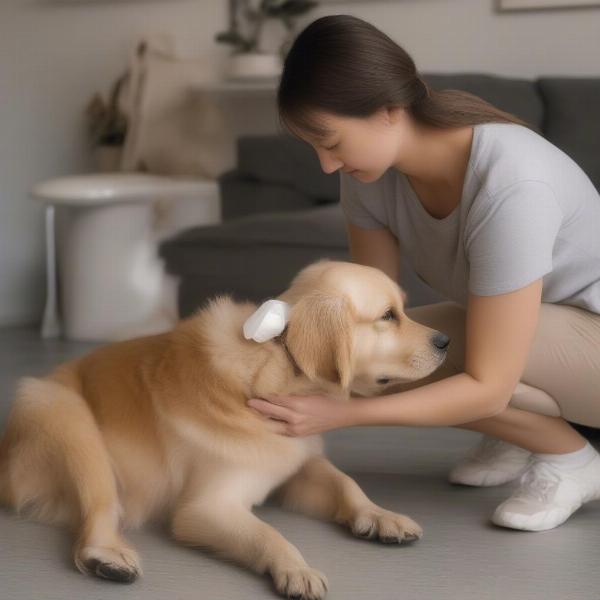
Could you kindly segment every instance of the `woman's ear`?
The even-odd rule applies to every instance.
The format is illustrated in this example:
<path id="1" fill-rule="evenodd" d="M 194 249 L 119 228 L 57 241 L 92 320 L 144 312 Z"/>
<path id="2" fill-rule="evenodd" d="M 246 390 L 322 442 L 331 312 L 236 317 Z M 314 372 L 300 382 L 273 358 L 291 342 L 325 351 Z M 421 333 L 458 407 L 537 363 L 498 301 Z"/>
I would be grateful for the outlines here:
<path id="1" fill-rule="evenodd" d="M 389 106 L 384 109 L 386 112 L 387 119 L 389 124 L 394 124 L 401 120 L 405 115 L 406 110 L 402 107 L 398 106 Z"/>
<path id="2" fill-rule="evenodd" d="M 349 301 L 342 297 L 337 297 L 319 293 L 312 293 L 302 297 L 291 309 L 286 336 L 286 342 L 289 350 L 300 368 L 309 379 L 320 378 L 338 384 L 344 389 L 348 389 L 352 379 L 353 316 Z"/>

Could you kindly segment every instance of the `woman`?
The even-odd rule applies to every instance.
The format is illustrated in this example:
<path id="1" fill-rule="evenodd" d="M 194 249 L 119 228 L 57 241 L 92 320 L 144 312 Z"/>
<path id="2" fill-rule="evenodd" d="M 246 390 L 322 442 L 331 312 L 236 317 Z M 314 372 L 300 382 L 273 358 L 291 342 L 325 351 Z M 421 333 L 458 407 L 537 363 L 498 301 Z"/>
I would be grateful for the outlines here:
<path id="1" fill-rule="evenodd" d="M 330 16 L 315 21 L 300 34 L 287 56 L 278 96 L 280 116 L 287 128 L 314 148 L 325 173 L 341 172 L 341 203 L 346 214 L 352 260 L 379 268 L 397 280 L 400 252 L 404 253 L 424 280 L 454 301 L 407 310 L 412 319 L 452 336 L 447 364 L 432 376 L 397 393 L 345 403 L 324 397 L 282 397 L 250 400 L 248 404 L 278 422 L 273 425 L 284 435 L 308 435 L 348 425 L 454 426 L 484 433 L 483 441 L 450 473 L 450 481 L 471 485 L 496 485 L 520 478 L 516 492 L 496 509 L 492 522 L 505 527 L 535 531 L 557 527 L 584 503 L 600 497 L 600 455 L 567 421 L 600 427 L 600 240 L 594 229 L 600 221 L 600 196 L 589 179 L 570 158 L 518 119 L 469 94 L 450 90 L 434 92 L 421 79 L 410 56 L 392 40 L 369 24 L 351 16 Z"/>

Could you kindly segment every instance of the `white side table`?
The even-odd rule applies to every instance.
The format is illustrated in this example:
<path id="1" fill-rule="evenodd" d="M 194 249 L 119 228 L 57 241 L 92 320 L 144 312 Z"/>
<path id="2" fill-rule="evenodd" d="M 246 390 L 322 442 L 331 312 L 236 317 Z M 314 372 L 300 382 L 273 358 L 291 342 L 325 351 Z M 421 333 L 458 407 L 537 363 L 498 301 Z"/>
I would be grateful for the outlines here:
<path id="1" fill-rule="evenodd" d="M 65 177 L 44 182 L 33 188 L 32 195 L 46 204 L 47 296 L 41 332 L 43 338 L 63 336 L 67 339 L 109 341 L 170 330 L 177 320 L 177 280 L 166 273 L 158 254 L 158 242 L 182 229 L 201 224 L 211 224 L 220 222 L 220 202 L 218 186 L 215 181 L 188 180 L 143 174 L 113 173 Z"/>

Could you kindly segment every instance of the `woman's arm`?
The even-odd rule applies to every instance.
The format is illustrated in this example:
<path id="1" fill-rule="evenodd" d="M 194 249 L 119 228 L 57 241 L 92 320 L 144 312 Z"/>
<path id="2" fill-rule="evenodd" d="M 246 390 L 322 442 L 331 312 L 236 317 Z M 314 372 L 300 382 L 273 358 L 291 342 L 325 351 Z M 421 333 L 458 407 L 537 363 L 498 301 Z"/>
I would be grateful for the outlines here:
<path id="1" fill-rule="evenodd" d="M 465 372 L 404 392 L 366 399 L 353 399 L 349 402 L 321 396 L 309 397 L 281 396 L 250 400 L 249 404 L 271 419 L 278 419 L 271 424 L 278 433 L 294 436 L 304 436 L 342 427 L 366 425 L 439 426 L 455 426 L 496 415 L 505 409 L 524 370 L 536 328 L 541 300 L 542 278 L 517 291 L 495 296 L 480 296 L 470 295 L 467 308 Z"/>
<path id="2" fill-rule="evenodd" d="M 464 372 L 418 388 L 396 394 L 363 400 L 353 401 L 348 417 L 351 425 L 453 426 L 496 415 L 505 409 L 524 370 L 537 325 L 543 280 L 539 279 L 526 287 L 513 292 L 494 296 L 482 296 L 470 295 L 467 307 L 465 353 L 465 368 Z"/>

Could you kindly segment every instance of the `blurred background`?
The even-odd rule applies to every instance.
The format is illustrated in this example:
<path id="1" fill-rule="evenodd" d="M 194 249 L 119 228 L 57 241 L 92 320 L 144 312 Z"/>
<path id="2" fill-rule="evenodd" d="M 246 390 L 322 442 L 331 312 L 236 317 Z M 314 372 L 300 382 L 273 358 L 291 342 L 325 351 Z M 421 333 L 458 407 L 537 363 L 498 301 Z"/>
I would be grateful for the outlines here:
<path id="1" fill-rule="evenodd" d="M 312 20 L 325 14 L 348 13 L 368 20 L 402 45 L 434 86 L 463 87 L 539 123 L 541 131 L 562 105 L 554 103 L 558 93 L 589 106 L 595 101 L 600 73 L 600 3 L 589 0 L 422 0 L 287 2 L 237 2 L 216 0 L 2 0 L 0 12 L 0 326 L 41 326 L 45 309 L 47 336 L 71 330 L 71 338 L 103 339 L 162 328 L 171 322 L 174 301 L 183 315 L 209 295 L 220 290 L 255 299 L 277 292 L 301 264 L 321 255 L 344 256 L 339 217 L 325 212 L 315 220 L 331 222 L 309 252 L 302 232 L 296 236 L 303 249 L 289 249 L 291 234 L 311 225 L 290 214 L 336 200 L 337 180 L 322 176 L 313 157 L 289 141 L 281 141 L 274 106 L 278 61 L 295 33 Z M 291 254 L 275 263 L 271 285 L 241 281 L 265 259 L 260 253 L 278 253 L 284 243 Z M 93 325 L 60 323 L 60 318 L 80 321 L 100 304 L 124 318 Z M 566 85 L 541 94 L 538 79 L 574 78 L 583 88 Z M 72 175 L 112 173 L 145 173 L 162 177 L 79 179 Z M 416 280 L 413 304 L 434 298 Z M 146 325 L 131 329 L 133 305 Z M 263 219 L 274 212 L 289 214 L 284 222 Z M 593 162 L 588 145 L 575 160 Z M 198 226 L 204 231 L 182 236 L 186 229 Z M 261 222 L 242 226 L 238 220 L 250 218 Z M 335 244 L 329 239 L 337 226 L 340 238 Z M 257 251 L 257 264 L 242 262 Z M 181 300 L 181 287 L 188 287 L 189 295 Z M 159 245 L 177 236 L 178 244 Z M 153 298 L 144 310 L 141 298 Z M 198 279 L 214 281 L 199 287 Z M 57 296 L 48 308 L 48 294 Z M 105 294 L 112 287 L 115 299 Z"/>

